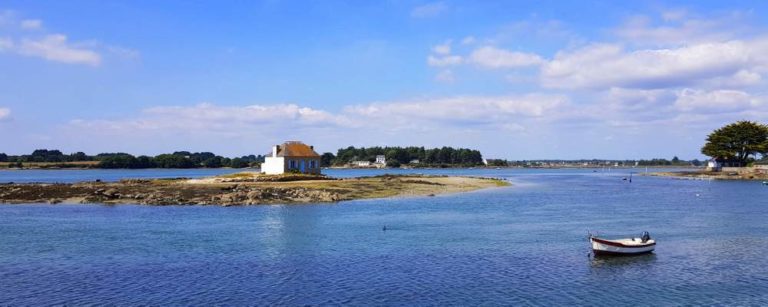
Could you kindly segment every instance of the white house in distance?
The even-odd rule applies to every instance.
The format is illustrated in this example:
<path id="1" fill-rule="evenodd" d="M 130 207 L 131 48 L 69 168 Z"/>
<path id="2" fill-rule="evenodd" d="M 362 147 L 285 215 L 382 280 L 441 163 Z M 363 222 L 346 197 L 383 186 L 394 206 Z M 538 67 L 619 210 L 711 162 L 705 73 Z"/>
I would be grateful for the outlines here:
<path id="1" fill-rule="evenodd" d="M 274 175 L 295 172 L 307 174 L 321 174 L 320 164 L 321 156 L 315 151 L 313 147 L 298 141 L 288 141 L 280 145 L 273 146 L 272 152 L 265 157 L 265 161 L 261 166 L 261 171 L 266 174 Z"/>
<path id="2" fill-rule="evenodd" d="M 720 162 L 713 158 L 713 159 L 708 160 L 706 169 L 710 171 L 720 171 L 722 166 Z"/>
<path id="3" fill-rule="evenodd" d="M 375 159 L 375 164 L 387 165 L 386 164 L 386 159 L 385 155 L 377 155 Z"/>

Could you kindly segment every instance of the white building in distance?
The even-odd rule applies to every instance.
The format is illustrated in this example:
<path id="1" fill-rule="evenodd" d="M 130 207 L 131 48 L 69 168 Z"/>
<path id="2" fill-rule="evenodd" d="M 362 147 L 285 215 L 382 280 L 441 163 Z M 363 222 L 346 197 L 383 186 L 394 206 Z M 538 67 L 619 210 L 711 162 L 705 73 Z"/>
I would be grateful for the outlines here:
<path id="1" fill-rule="evenodd" d="M 377 155 L 375 160 L 375 164 L 379 164 L 386 165 L 386 159 L 385 155 Z"/>
<path id="2" fill-rule="evenodd" d="M 273 146 L 272 152 L 265 157 L 265 161 L 261 166 L 261 171 L 266 174 L 273 175 L 288 173 L 319 174 L 321 173 L 320 163 L 321 157 L 317 152 L 315 152 L 313 147 L 298 141 L 289 141 L 279 145 Z"/>

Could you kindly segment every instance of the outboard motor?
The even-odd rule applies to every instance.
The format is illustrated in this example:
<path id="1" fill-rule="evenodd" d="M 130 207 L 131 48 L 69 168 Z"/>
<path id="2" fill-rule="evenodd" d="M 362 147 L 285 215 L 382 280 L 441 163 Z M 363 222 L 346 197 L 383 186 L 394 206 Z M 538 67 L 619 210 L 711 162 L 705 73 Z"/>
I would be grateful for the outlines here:
<path id="1" fill-rule="evenodd" d="M 645 243 L 646 242 L 649 240 L 650 240 L 650 236 L 648 232 L 646 231 L 645 230 L 642 234 L 641 238 L 641 242 Z"/>

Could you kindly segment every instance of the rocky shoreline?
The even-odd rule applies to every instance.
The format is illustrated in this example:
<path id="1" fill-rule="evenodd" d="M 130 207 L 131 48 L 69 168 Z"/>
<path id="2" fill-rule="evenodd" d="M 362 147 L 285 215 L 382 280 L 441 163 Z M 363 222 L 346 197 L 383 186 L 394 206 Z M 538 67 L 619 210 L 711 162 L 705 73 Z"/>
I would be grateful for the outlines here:
<path id="1" fill-rule="evenodd" d="M 228 176 L 194 179 L 123 180 L 119 182 L 85 182 L 70 184 L 0 184 L 0 203 L 76 203 L 166 205 L 219 205 L 224 206 L 270 204 L 317 203 L 357 199 L 415 195 L 429 195 L 469 191 L 509 184 L 501 180 L 490 178 L 433 176 L 410 175 L 406 176 L 383 176 L 342 179 L 300 176 L 278 178 L 253 175 Z"/>
<path id="2" fill-rule="evenodd" d="M 657 176 L 678 178 L 682 179 L 701 180 L 708 180 L 712 179 L 717 180 L 768 180 L 768 174 L 753 172 L 718 172 L 699 170 L 701 171 L 691 171 L 669 172 L 658 172 L 646 174 L 649 176 Z"/>

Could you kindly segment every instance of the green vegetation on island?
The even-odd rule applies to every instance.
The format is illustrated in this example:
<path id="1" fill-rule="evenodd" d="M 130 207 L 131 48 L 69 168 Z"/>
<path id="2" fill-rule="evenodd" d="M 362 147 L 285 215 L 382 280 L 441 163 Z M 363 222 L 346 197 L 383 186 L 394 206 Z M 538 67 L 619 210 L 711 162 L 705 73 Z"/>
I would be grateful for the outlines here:
<path id="1" fill-rule="evenodd" d="M 688 160 L 684 160 L 675 156 L 671 159 L 658 158 L 650 159 L 628 160 L 594 159 L 564 160 L 560 159 L 526 160 L 486 159 L 488 167 L 511 167 L 534 168 L 579 167 L 580 168 L 618 167 L 643 167 L 647 166 L 652 167 L 698 167 L 704 165 L 704 162 L 697 159 Z"/>
<path id="2" fill-rule="evenodd" d="M 702 153 L 720 162 L 732 164 L 740 166 L 745 166 L 757 160 L 761 155 L 764 161 L 768 156 L 768 126 L 763 124 L 749 121 L 740 121 L 725 126 L 714 131 L 707 137 L 705 145 L 701 149 Z"/>
<path id="3" fill-rule="evenodd" d="M 37 149 L 32 154 L 13 156 L 0 152 L 0 166 L 12 168 L 85 168 L 126 169 L 161 168 L 218 168 L 225 167 L 236 168 L 259 167 L 265 157 L 261 155 L 250 155 L 239 157 L 229 158 L 217 155 L 210 152 L 197 152 L 181 151 L 153 156 L 140 155 L 136 156 L 126 153 L 102 153 L 92 156 L 80 152 L 65 154 L 58 150 Z M 374 162 L 377 156 L 382 155 L 386 156 L 386 167 L 399 167 L 403 165 L 408 165 L 424 167 L 463 167 L 483 165 L 483 159 L 480 151 L 471 149 L 446 147 L 430 149 L 412 146 L 410 147 L 381 147 L 359 148 L 351 147 L 339 149 L 336 155 L 328 152 L 321 155 L 321 166 L 325 167 L 336 166 L 344 166 L 356 161 L 365 161 Z"/>
<path id="4" fill-rule="evenodd" d="M 362 147 L 358 148 L 352 146 L 340 149 L 335 156 L 329 153 L 324 154 L 321 161 L 327 165 L 343 166 L 351 163 L 355 161 L 362 161 L 375 162 L 377 156 L 382 155 L 386 157 L 386 165 L 390 167 L 399 167 L 402 165 L 408 165 L 424 167 L 442 167 L 473 166 L 484 165 L 482 155 L 480 151 L 471 149 L 446 147 L 427 149 L 420 147 L 413 146 L 405 147 Z"/>
<path id="5" fill-rule="evenodd" d="M 94 168 L 117 169 L 166 168 L 218 168 L 222 167 L 241 168 L 258 166 L 264 160 L 264 156 L 251 155 L 232 158 L 223 157 L 209 152 L 197 152 L 179 151 L 169 154 L 161 154 L 153 157 L 142 155 L 137 157 L 126 153 L 101 153 L 94 156 L 89 156 L 82 152 L 64 154 L 58 150 L 39 149 L 28 155 L 10 156 L 0 152 L 0 162 L 5 162 L 6 167 L 15 168 L 29 167 L 46 168 Z"/>
<path id="6" fill-rule="evenodd" d="M 660 172 L 651 174 L 657 176 L 666 176 L 682 178 L 705 179 L 752 180 L 768 180 L 768 125 L 747 121 L 739 121 L 717 129 L 709 134 L 701 150 L 702 154 L 709 155 L 712 159 L 708 164 L 706 169 L 686 172 Z"/>

